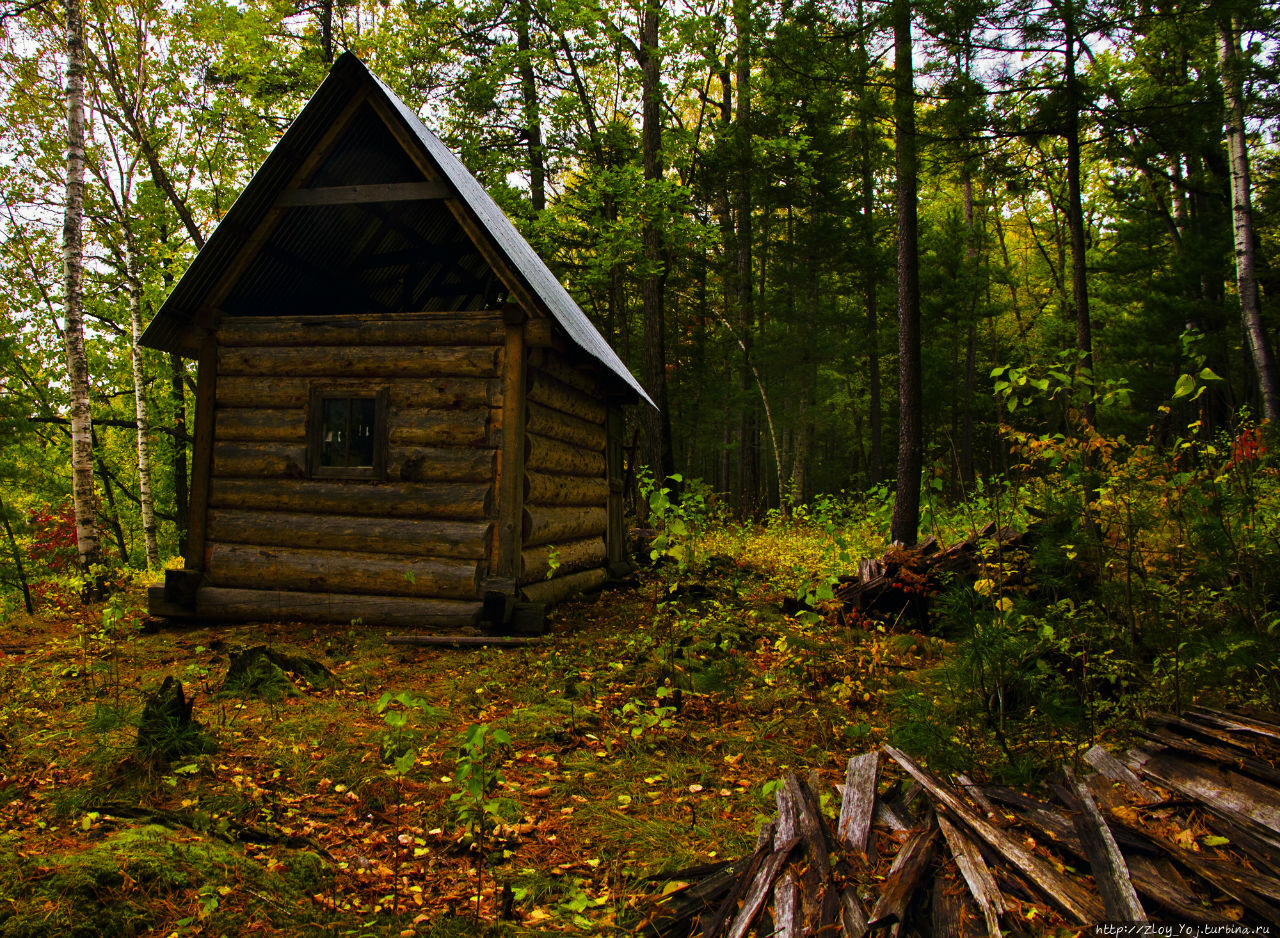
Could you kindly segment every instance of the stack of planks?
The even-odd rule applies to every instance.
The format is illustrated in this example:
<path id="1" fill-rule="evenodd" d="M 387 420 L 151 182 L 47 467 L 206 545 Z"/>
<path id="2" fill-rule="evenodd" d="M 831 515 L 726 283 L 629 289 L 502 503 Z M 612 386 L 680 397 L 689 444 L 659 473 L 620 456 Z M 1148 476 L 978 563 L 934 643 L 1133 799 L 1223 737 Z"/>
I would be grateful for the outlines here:
<path id="1" fill-rule="evenodd" d="M 1180 717 L 1153 713 L 1143 737 L 1151 744 L 1118 757 L 1097 745 L 1085 753 L 1076 771 L 1067 769 L 1048 785 L 1049 799 L 1038 799 L 999 786 L 976 786 L 963 774 L 948 784 L 890 745 L 882 750 L 906 775 L 882 793 L 879 786 L 880 750 L 849 759 L 838 820 L 833 828 L 818 812 L 814 777 L 806 786 L 792 773 L 778 791 L 778 818 L 762 830 L 755 853 L 736 862 L 675 873 L 663 879 L 691 881 L 658 901 L 644 929 L 650 934 L 714 936 L 836 934 L 858 938 L 881 926 L 930 936 L 991 935 L 1119 923 L 1170 923 L 1187 926 L 1229 926 L 1242 934 L 1265 934 L 1259 926 L 1280 926 L 1280 726 L 1274 715 L 1193 708 Z"/>
<path id="2" fill-rule="evenodd" d="M 979 549 L 986 545 L 997 556 L 1024 546 L 1032 536 L 1032 528 L 1022 532 L 990 522 L 974 535 L 944 548 L 932 535 L 911 548 L 894 547 L 880 558 L 860 560 L 857 573 L 839 577 L 834 596 L 847 611 L 896 617 L 908 612 L 922 624 L 927 617 L 926 597 L 937 590 L 939 574 L 961 572 L 974 573 L 980 568 Z"/>
<path id="3" fill-rule="evenodd" d="M 501 375 L 504 328 L 500 312 L 315 317 L 229 317 L 220 324 L 205 564 L 207 578 L 196 599 L 200 616 L 251 620 L 268 614 L 298 620 L 360 618 L 367 624 L 456 627 L 474 624 L 479 616 L 478 588 L 490 536 L 501 403 Z M 386 481 L 355 482 L 309 477 L 306 470 L 308 398 L 317 387 L 329 393 L 368 394 L 371 388 L 386 389 Z"/>
<path id="4" fill-rule="evenodd" d="M 521 566 L 519 579 L 523 599 L 532 603 L 554 603 L 569 595 L 601 586 L 605 580 L 608 483 L 606 475 L 607 407 L 603 388 L 595 374 L 579 370 L 542 348 L 530 352 L 527 378 Z"/>

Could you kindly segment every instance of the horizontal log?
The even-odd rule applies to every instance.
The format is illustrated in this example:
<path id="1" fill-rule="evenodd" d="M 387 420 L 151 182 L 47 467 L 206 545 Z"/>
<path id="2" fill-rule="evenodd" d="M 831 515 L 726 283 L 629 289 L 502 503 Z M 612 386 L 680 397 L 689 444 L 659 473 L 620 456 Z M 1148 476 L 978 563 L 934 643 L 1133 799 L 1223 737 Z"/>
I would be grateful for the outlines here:
<path id="1" fill-rule="evenodd" d="M 417 181 L 413 182 L 385 183 L 286 189 L 277 196 L 275 205 L 282 208 L 411 201 L 437 200 L 455 197 L 458 193 L 447 183 L 432 181 Z"/>
<path id="2" fill-rule="evenodd" d="M 217 409 L 215 418 L 217 440 L 222 441 L 304 443 L 306 438 L 306 410 L 302 408 L 266 408 L 236 407 Z"/>
<path id="3" fill-rule="evenodd" d="M 343 515 L 232 510 L 214 508 L 209 515 L 209 536 L 211 540 L 227 543 L 416 555 L 441 558 L 484 559 L 490 522 L 476 522 L 375 518 Z"/>
<path id="4" fill-rule="evenodd" d="M 564 356 L 548 349 L 539 348 L 532 351 L 530 357 L 530 369 L 542 370 L 554 379 L 569 386 L 593 399 L 603 398 L 604 390 L 598 378 L 598 365 L 579 368 L 570 363 Z"/>
<path id="5" fill-rule="evenodd" d="M 444 346 L 497 346 L 503 341 L 504 329 L 500 314 L 488 311 L 468 317 L 461 317 L 457 314 L 434 314 L 412 319 L 396 319 L 338 316 L 244 317 L 227 317 L 218 327 L 219 344 L 228 347 L 353 346 L 439 345 Z"/>
<path id="6" fill-rule="evenodd" d="M 492 486 L 489 482 L 422 485 L 410 483 L 375 483 L 359 481 L 348 482 L 298 479 L 221 479 L 212 480 L 209 505 L 214 508 L 257 510 L 329 515 L 353 515 L 388 518 L 429 518 L 467 520 L 487 520 L 491 511 Z"/>
<path id="7" fill-rule="evenodd" d="M 590 537 L 604 536 L 606 528 L 606 510 L 602 507 L 543 507 L 533 506 L 525 508 L 523 519 L 523 546 L 527 547 L 581 540 Z"/>
<path id="8" fill-rule="evenodd" d="M 388 461 L 388 480 L 405 482 L 481 482 L 493 480 L 496 474 L 497 450 L 491 449 L 460 448 L 392 447 Z"/>
<path id="9" fill-rule="evenodd" d="M 591 479 L 582 477 L 551 475 L 533 472 L 525 474 L 525 505 L 562 506 L 605 506 L 608 495 L 608 482 L 602 478 Z"/>
<path id="10" fill-rule="evenodd" d="M 550 377 L 545 371 L 530 371 L 527 387 L 527 396 L 529 400 L 593 423 L 603 424 L 606 416 L 606 407 L 602 400 L 592 398 L 573 388 Z"/>
<path id="11" fill-rule="evenodd" d="M 242 621 L 274 620 L 366 625 L 380 627 L 428 628 L 445 630 L 471 628 L 478 623 L 482 607 L 479 602 L 473 602 L 316 592 L 226 588 L 207 586 L 198 590 L 195 613 L 202 619 Z"/>
<path id="12" fill-rule="evenodd" d="M 602 478 L 605 473 L 605 459 L 603 451 L 589 450 L 529 433 L 526 437 L 525 448 L 525 465 L 528 470 L 591 478 Z"/>
<path id="13" fill-rule="evenodd" d="M 210 542 L 207 575 L 209 585 L 254 588 L 271 587 L 279 589 L 430 598 L 475 598 L 478 594 L 478 567 L 475 561 L 344 551 L 263 547 Z"/>
<path id="14" fill-rule="evenodd" d="M 216 386 L 216 402 L 219 407 L 274 408 L 305 408 L 309 402 L 312 383 L 336 394 L 346 390 L 366 393 L 372 389 L 386 387 L 389 393 L 389 402 L 392 407 L 413 407 L 439 409 L 484 408 L 501 405 L 500 381 L 473 377 L 342 379 L 315 380 L 303 377 L 268 377 L 219 374 Z"/>
<path id="15" fill-rule="evenodd" d="M 392 446 L 401 445 L 436 447 L 486 447 L 493 445 L 492 414 L 488 409 L 454 410 L 432 409 L 393 409 L 389 421 L 389 440 Z"/>
<path id="16" fill-rule="evenodd" d="M 539 636 L 469 635 L 449 635 L 405 634 L 403 635 L 389 635 L 385 640 L 387 644 L 432 647 L 515 647 L 547 644 L 549 639 Z"/>
<path id="17" fill-rule="evenodd" d="M 216 441 L 213 448 L 213 476 L 218 477 L 252 477 L 261 478 L 280 477 L 301 478 L 306 475 L 306 443 L 246 442 L 230 442 Z"/>
<path id="18" fill-rule="evenodd" d="M 606 558 L 604 540 L 598 536 L 577 541 L 539 546 L 524 550 L 521 555 L 521 582 L 532 583 L 547 579 L 547 574 L 552 568 L 551 563 L 553 556 L 556 562 L 555 575 L 562 576 L 592 567 L 602 567 Z"/>
<path id="19" fill-rule="evenodd" d="M 388 419 L 388 432 L 391 445 L 446 446 L 483 447 L 491 444 L 490 411 L 486 409 L 453 410 L 392 407 Z M 235 407 L 218 409 L 216 417 L 217 437 L 218 441 L 261 442 L 305 442 L 307 413 L 304 408 L 263 408 Z"/>
<path id="20" fill-rule="evenodd" d="M 602 586 L 607 579 L 607 573 L 600 567 L 522 587 L 521 592 L 524 600 L 531 603 L 544 603 L 549 604 L 562 601 L 576 594 L 592 590 Z"/>
<path id="21" fill-rule="evenodd" d="M 224 347 L 219 349 L 218 375 L 275 376 L 397 377 L 460 376 L 489 377 L 499 373 L 499 348 L 493 347 L 415 346 L 369 347 L 315 346 L 275 348 L 256 346 L 252 347 Z"/>
<path id="22" fill-rule="evenodd" d="M 530 401 L 527 411 L 526 425 L 528 432 L 590 450 L 604 452 L 607 440 L 607 433 L 603 425 L 584 420 Z"/>

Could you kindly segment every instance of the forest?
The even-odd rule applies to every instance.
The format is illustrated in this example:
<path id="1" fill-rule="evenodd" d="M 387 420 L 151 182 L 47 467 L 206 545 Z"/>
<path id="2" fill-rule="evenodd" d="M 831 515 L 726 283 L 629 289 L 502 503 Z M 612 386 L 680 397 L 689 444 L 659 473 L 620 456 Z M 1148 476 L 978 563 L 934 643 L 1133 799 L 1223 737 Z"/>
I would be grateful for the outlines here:
<path id="1" fill-rule="evenodd" d="M 1185 0 L 616 0 L 245 0 L 0 1 L 1 189 L 0 231 L 0 739 L 0 933 L 176 933 L 375 929 L 382 934 L 681 932 L 662 916 L 705 875 L 747 870 L 759 822 L 806 800 L 787 772 L 839 783 L 848 757 L 883 744 L 951 777 L 1028 787 L 1102 742 L 1127 743 L 1151 731 L 1150 714 L 1226 707 L 1262 738 L 1280 728 L 1280 501 L 1274 430 L 1280 423 L 1280 7 L 1271 2 Z M 643 566 L 627 586 L 559 609 L 545 645 L 455 651 L 387 647 L 376 629 L 271 625 L 155 632 L 144 587 L 183 565 L 197 408 L 195 360 L 141 346 L 144 329 L 341 54 L 353 52 L 434 131 L 486 188 L 654 400 L 626 412 L 627 503 Z M 1278 924 L 1280 829 L 1265 821 L 1261 842 L 1212 825 L 1206 813 L 1180 819 L 1165 860 L 1202 876 L 1175 902 L 1132 869 L 1170 909 Z M 832 864 L 862 917 L 903 838 L 876 826 L 871 847 Z M 194 728 L 156 743 L 144 700 L 169 675 L 201 689 Z M 328 661 L 318 673 L 279 660 L 219 685 L 220 673 L 257 642 Z M 1189 849 L 1269 871 L 1267 883 L 1224 888 L 1183 856 Z M 1085 924 L 1033 889 L 997 918 Z M 307 270 L 317 293 L 346 290 L 341 272 Z M 817 816 L 842 808 L 812 793 Z"/>

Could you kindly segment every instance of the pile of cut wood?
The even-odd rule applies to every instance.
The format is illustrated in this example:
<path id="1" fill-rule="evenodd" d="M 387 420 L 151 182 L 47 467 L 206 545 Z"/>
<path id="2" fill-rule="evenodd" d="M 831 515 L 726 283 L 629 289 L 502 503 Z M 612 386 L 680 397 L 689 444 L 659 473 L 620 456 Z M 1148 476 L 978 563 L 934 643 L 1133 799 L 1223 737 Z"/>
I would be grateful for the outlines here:
<path id="1" fill-rule="evenodd" d="M 860 938 L 878 927 L 926 936 L 1044 932 L 1055 927 L 1081 928 L 1102 923 L 1159 923 L 1229 927 L 1232 934 L 1269 934 L 1264 926 L 1280 926 L 1280 725 L 1274 715 L 1195 708 L 1179 717 L 1154 713 L 1143 737 L 1149 744 L 1117 757 L 1098 745 L 1088 751 L 1075 771 L 1068 768 L 1048 784 L 1048 797 L 1036 798 L 1003 787 L 974 785 L 964 774 L 947 783 L 889 745 L 882 750 L 903 775 L 888 787 L 879 784 L 880 749 L 849 759 L 837 823 L 821 815 L 816 775 L 805 782 L 791 773 L 777 793 L 778 817 L 762 827 L 754 853 L 735 862 L 682 871 L 664 879 L 689 883 L 658 900 L 646 925 L 647 933 L 661 936 L 838 935 Z"/>
<path id="2" fill-rule="evenodd" d="M 981 550 L 986 545 L 991 555 L 1000 558 L 1027 544 L 1034 529 L 1020 532 L 1010 527 L 999 527 L 992 521 L 973 536 L 943 548 L 932 535 L 911 548 L 894 547 L 881 557 L 860 560 L 857 573 L 839 577 L 834 597 L 849 611 L 898 618 L 908 615 L 922 627 L 927 617 L 927 597 L 938 590 L 940 575 L 957 573 L 975 575 L 981 572 L 982 559 Z"/>

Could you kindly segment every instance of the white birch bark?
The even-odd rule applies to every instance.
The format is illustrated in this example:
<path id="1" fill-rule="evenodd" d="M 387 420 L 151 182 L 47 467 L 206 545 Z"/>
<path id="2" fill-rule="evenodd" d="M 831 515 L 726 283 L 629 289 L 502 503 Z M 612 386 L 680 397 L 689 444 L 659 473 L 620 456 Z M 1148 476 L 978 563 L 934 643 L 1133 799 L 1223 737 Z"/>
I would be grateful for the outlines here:
<path id="1" fill-rule="evenodd" d="M 68 56 L 66 74 L 67 129 L 66 196 L 63 230 L 63 248 L 65 303 L 63 331 L 71 396 L 72 485 L 79 561 L 86 578 L 85 599 L 98 599 L 101 591 L 99 579 L 94 569 L 100 559 L 100 546 L 92 465 L 92 436 L 89 379 L 84 337 L 83 302 L 83 238 L 82 233 L 85 159 L 84 142 L 84 52 L 83 25 L 79 0 L 66 0 L 66 42 Z"/>
<path id="2" fill-rule="evenodd" d="M 1277 388 L 1274 362 L 1262 321 L 1260 296 L 1256 273 L 1249 160 L 1245 136 L 1242 79 L 1243 64 L 1239 46 L 1239 17 L 1222 20 L 1219 30 L 1219 57 L 1226 115 L 1226 132 L 1230 169 L 1237 284 L 1244 328 L 1252 361 L 1258 379 L 1264 419 L 1274 427 L 1280 426 L 1280 395 Z"/>
<path id="3" fill-rule="evenodd" d="M 160 565 L 152 491 L 149 452 L 147 406 L 142 356 L 139 344 L 143 329 L 141 310 L 141 285 L 138 272 L 136 252 L 130 244 L 127 256 L 127 283 L 132 332 L 131 357 L 135 402 L 140 505 L 148 569 L 158 569 Z"/>

